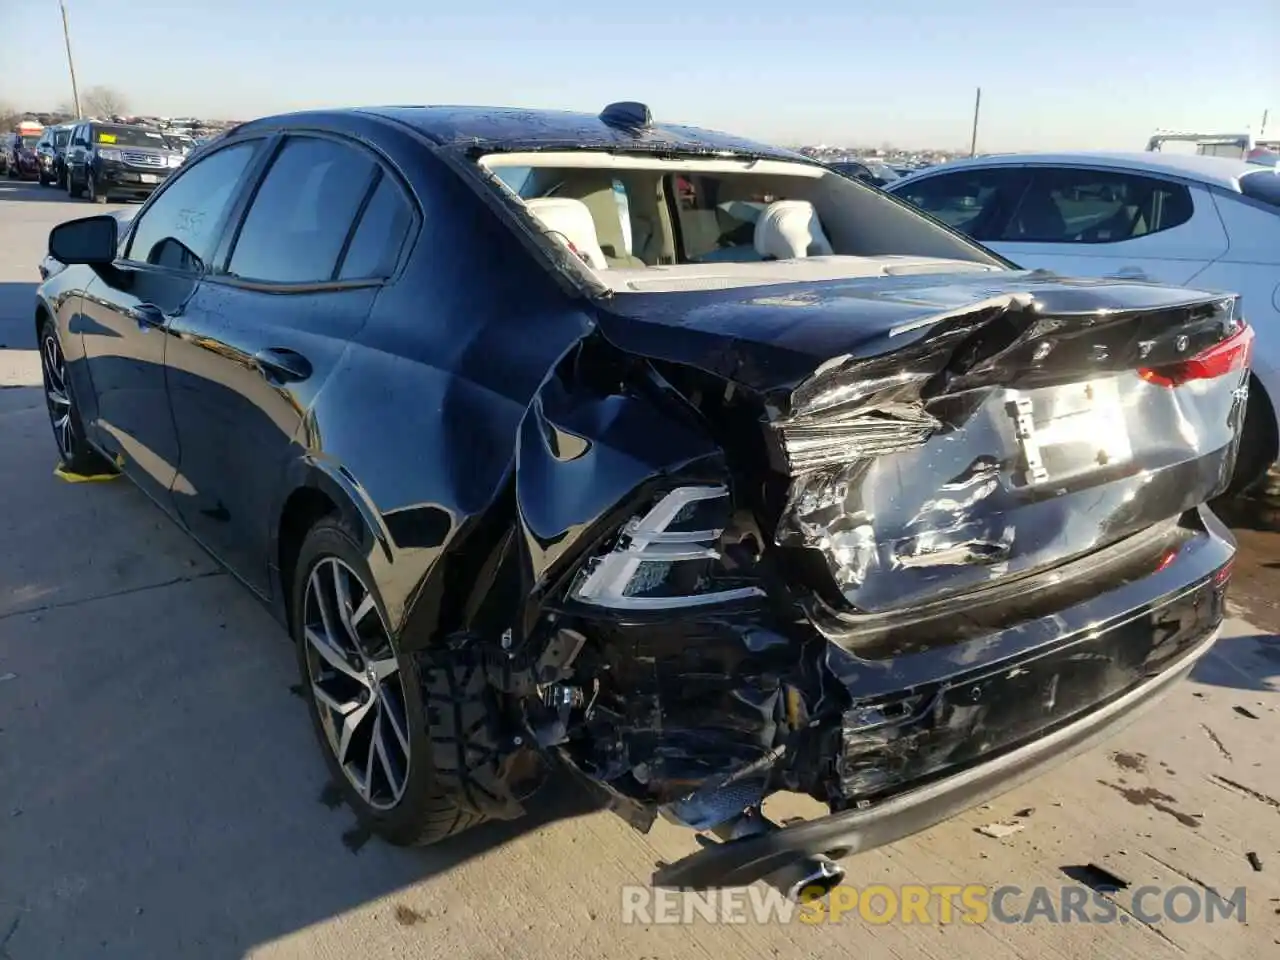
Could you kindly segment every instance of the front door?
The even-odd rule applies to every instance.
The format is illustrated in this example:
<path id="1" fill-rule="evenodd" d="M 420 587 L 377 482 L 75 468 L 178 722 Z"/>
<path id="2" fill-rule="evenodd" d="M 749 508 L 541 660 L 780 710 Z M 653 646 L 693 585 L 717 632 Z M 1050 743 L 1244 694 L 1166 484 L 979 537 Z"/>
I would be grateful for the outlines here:
<path id="1" fill-rule="evenodd" d="M 94 441 L 157 502 L 169 509 L 168 492 L 176 475 L 178 459 L 177 438 L 168 404 L 165 371 L 166 326 L 170 318 L 180 313 L 200 283 L 197 274 L 138 266 L 125 266 L 120 269 L 101 272 L 86 288 L 77 325 L 96 401 L 95 417 L 88 426 Z"/>
<path id="2" fill-rule="evenodd" d="M 78 328 L 97 403 L 91 425 L 94 440 L 161 505 L 171 510 L 170 489 L 180 484 L 178 439 L 170 407 L 165 361 L 173 323 L 182 317 L 200 290 L 205 261 L 212 256 L 240 176 L 256 151 L 255 143 L 243 143 L 204 158 L 174 178 L 134 220 L 120 260 L 111 268 L 102 270 L 86 289 Z"/>

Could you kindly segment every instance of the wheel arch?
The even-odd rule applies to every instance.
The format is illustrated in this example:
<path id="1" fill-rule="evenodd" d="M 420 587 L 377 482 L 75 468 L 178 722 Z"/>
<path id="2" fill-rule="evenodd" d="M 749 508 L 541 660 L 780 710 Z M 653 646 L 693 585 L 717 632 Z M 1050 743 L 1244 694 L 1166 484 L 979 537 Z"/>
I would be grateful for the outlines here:
<path id="1" fill-rule="evenodd" d="M 287 472 L 279 509 L 274 513 L 275 519 L 268 545 L 272 569 L 273 605 L 278 616 L 287 626 L 291 626 L 292 582 L 298 556 L 307 534 L 323 517 L 338 516 L 353 535 L 375 571 L 393 557 L 390 537 L 376 510 L 356 480 L 344 468 L 319 461 L 311 457 L 304 457 L 295 462 Z"/>
<path id="2" fill-rule="evenodd" d="M 41 297 L 37 296 L 37 301 L 34 313 L 34 333 L 35 341 L 39 346 L 41 332 L 45 321 L 53 319 L 55 315 L 53 311 Z"/>
<path id="3" fill-rule="evenodd" d="M 1264 452 L 1260 457 L 1260 462 L 1273 468 L 1280 454 L 1280 412 L 1276 405 L 1276 398 L 1280 395 L 1279 384 L 1268 385 L 1256 370 L 1251 372 L 1249 387 L 1251 399 L 1255 398 L 1259 401 L 1256 406 L 1252 406 L 1251 414 L 1262 410 L 1269 417 L 1266 421 L 1250 425 L 1251 439 L 1263 443 Z"/>

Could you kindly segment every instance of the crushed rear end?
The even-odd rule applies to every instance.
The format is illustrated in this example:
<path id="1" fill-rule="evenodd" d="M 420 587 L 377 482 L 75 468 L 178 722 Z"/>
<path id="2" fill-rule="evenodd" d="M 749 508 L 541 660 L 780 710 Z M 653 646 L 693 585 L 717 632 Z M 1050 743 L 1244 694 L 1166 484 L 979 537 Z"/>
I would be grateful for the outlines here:
<path id="1" fill-rule="evenodd" d="M 696 887 L 787 876 L 784 886 L 829 885 L 840 873 L 824 859 L 892 841 L 964 809 L 1088 745 L 1163 692 L 1209 648 L 1222 619 L 1235 545 L 1204 503 L 1226 487 L 1235 461 L 1252 337 L 1234 299 L 1150 286 L 1007 274 L 955 282 L 924 279 L 891 287 L 837 284 L 660 297 L 619 297 L 603 304 L 592 375 L 671 413 L 670 427 L 628 455 L 635 481 L 577 525 L 548 518 L 534 488 L 555 478 L 567 491 L 597 489 L 615 445 L 648 422 L 611 413 L 608 422 L 550 390 L 521 442 L 524 491 L 518 491 L 525 543 L 540 545 L 531 600 L 560 637 L 558 657 L 544 658 L 534 733 L 595 782 L 641 827 L 660 815 L 722 838 L 658 874 L 659 883 Z M 778 828 L 764 818 L 759 804 L 778 789 L 809 794 L 833 810 L 827 818 Z"/>

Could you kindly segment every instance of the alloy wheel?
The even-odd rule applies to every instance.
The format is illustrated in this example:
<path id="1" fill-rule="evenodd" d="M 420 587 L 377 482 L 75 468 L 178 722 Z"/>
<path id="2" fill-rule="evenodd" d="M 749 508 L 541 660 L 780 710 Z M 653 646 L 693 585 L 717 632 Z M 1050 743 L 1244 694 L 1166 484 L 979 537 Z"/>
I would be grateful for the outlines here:
<path id="1" fill-rule="evenodd" d="M 402 675 L 394 647 L 371 592 L 348 565 L 332 555 L 317 562 L 307 581 L 303 613 L 305 656 L 311 691 L 326 739 L 346 777 L 362 799 L 376 810 L 393 808 L 403 797 L 408 779 L 410 758 L 408 722 Z"/>
<path id="2" fill-rule="evenodd" d="M 74 456 L 74 430 L 72 422 L 72 402 L 66 379 L 65 361 L 57 337 L 51 334 L 45 336 L 41 352 L 47 404 L 61 458 L 66 463 Z"/>

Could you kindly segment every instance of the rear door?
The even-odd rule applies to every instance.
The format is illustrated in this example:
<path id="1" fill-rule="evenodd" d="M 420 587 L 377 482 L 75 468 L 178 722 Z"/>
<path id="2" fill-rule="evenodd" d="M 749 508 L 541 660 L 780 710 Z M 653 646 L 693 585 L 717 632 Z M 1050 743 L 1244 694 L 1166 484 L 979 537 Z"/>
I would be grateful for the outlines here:
<path id="1" fill-rule="evenodd" d="M 1206 189 L 1176 180 L 1119 170 L 1067 166 L 1036 167 L 1019 201 L 999 230 L 981 240 L 1022 267 L 1048 269 L 1066 276 L 1123 277 L 1183 285 L 1227 249 L 1227 237 Z"/>
<path id="2" fill-rule="evenodd" d="M 282 476 L 289 461 L 308 445 L 305 417 L 324 381 L 366 319 L 380 287 L 392 270 L 413 215 L 404 189 L 374 153 L 354 142 L 322 135 L 290 135 L 282 139 L 267 170 L 198 295 L 174 324 L 166 361 L 174 421 L 181 445 L 181 484 L 174 487 L 175 508 L 194 535 L 264 596 L 270 587 L 268 549 Z"/>

